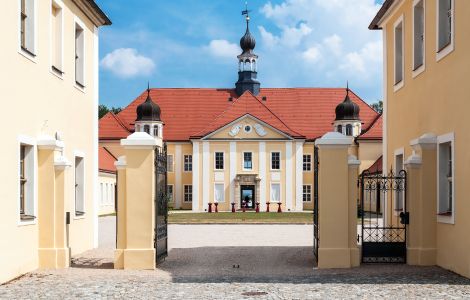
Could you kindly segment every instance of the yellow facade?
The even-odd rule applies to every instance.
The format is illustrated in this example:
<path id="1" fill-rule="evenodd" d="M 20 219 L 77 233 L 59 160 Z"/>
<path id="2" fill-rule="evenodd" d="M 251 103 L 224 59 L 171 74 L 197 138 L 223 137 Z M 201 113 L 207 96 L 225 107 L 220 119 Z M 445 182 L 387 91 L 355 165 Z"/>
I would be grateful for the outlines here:
<path id="1" fill-rule="evenodd" d="M 97 125 L 98 85 L 98 34 L 96 25 L 71 0 L 53 1 L 62 8 L 62 75 L 52 70 L 53 56 L 51 17 L 51 2 L 35 0 L 33 9 L 28 10 L 30 20 L 34 18 L 34 25 L 28 34 L 32 55 L 21 49 L 20 20 L 20 1 L 7 1 L 2 4 L 2 16 L 0 20 L 2 31 L 2 53 L 0 61 L 3 70 L 0 74 L 0 85 L 5 112 L 4 121 L 8 129 L 4 131 L 2 154 L 0 160 L 2 168 L 0 196 L 2 200 L 0 215 L 2 221 L 0 245 L 2 252 L 0 256 L 0 284 L 39 267 L 55 268 L 67 266 L 69 256 L 93 248 L 97 241 L 97 214 L 95 203 L 98 161 L 97 155 L 98 139 Z M 79 24 L 83 31 L 84 48 L 83 79 L 84 87 L 77 86 L 74 75 L 75 24 Z M 28 177 L 26 183 L 27 214 L 33 217 L 26 220 L 20 218 L 20 150 L 21 144 L 28 148 L 27 161 Z M 75 188 L 74 179 L 75 157 L 81 157 L 84 164 L 83 178 L 80 186 L 83 187 L 83 216 L 75 216 Z M 66 226 L 66 211 L 71 213 L 71 224 Z"/>
<path id="2" fill-rule="evenodd" d="M 470 107 L 468 101 L 468 79 L 470 75 L 470 40 L 467 35 L 470 30 L 470 2 L 465 0 L 452 0 L 452 10 L 445 12 L 451 18 L 450 43 L 442 49 L 438 46 L 438 0 L 424 0 L 424 65 L 414 71 L 414 22 L 413 7 L 418 1 L 406 0 L 396 2 L 381 19 L 378 25 L 383 29 L 385 56 L 385 97 L 384 160 L 384 167 L 395 165 L 395 155 L 402 152 L 405 158 L 414 155 L 424 155 L 419 147 L 412 148 L 410 142 L 426 134 L 434 140 L 434 153 L 430 155 L 436 159 L 419 158 L 423 169 L 435 170 L 439 173 L 438 159 L 439 140 L 447 136 L 453 140 L 453 211 L 448 216 L 439 216 L 436 208 L 438 200 L 438 183 L 436 172 L 429 172 L 419 179 L 427 183 L 428 195 L 432 202 L 426 207 L 435 207 L 427 213 L 432 215 L 430 224 L 425 217 L 420 225 L 427 227 L 435 239 L 435 243 L 427 248 L 436 248 L 435 261 L 438 265 L 466 276 L 470 278 L 470 242 L 468 238 L 470 203 L 467 199 L 469 187 L 466 181 L 470 176 L 469 170 L 470 156 L 468 152 L 470 141 L 468 133 L 467 111 Z M 397 85 L 395 61 L 396 53 L 395 29 L 401 20 L 403 28 L 403 80 Z M 410 214 L 411 221 L 414 216 Z"/>

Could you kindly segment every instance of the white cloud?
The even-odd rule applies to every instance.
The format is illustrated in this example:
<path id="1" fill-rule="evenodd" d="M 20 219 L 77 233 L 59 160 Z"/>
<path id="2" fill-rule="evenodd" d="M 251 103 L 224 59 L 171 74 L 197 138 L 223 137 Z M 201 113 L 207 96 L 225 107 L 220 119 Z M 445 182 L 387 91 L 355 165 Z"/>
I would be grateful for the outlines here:
<path id="1" fill-rule="evenodd" d="M 316 47 L 312 47 L 303 52 L 303 58 L 309 62 L 314 63 L 320 60 L 321 58 L 321 54 L 320 50 Z"/>
<path id="2" fill-rule="evenodd" d="M 230 43 L 226 40 L 212 40 L 208 46 L 207 47 L 207 48 L 211 54 L 217 57 L 228 58 L 234 59 L 237 55 L 241 53 L 240 47 L 235 44 Z"/>
<path id="3" fill-rule="evenodd" d="M 332 34 L 334 35 L 325 38 L 323 42 L 324 45 L 331 51 L 336 55 L 341 55 L 342 51 L 342 39 L 336 34 Z"/>
<path id="4" fill-rule="evenodd" d="M 366 75 L 370 72 L 372 72 L 374 67 L 380 64 L 382 56 L 382 42 L 378 41 L 379 42 L 371 42 L 366 44 L 363 48 L 358 51 L 346 54 L 345 58 L 345 62 L 340 65 L 340 68 L 344 70 L 349 71 L 350 74 L 359 73 Z"/>
<path id="5" fill-rule="evenodd" d="M 103 69 L 108 70 L 117 76 L 124 78 L 129 78 L 139 76 L 144 76 L 149 75 L 153 72 L 155 68 L 155 64 L 152 59 L 139 54 L 137 50 L 132 48 L 119 48 L 108 54 L 101 60 L 100 64 Z"/>

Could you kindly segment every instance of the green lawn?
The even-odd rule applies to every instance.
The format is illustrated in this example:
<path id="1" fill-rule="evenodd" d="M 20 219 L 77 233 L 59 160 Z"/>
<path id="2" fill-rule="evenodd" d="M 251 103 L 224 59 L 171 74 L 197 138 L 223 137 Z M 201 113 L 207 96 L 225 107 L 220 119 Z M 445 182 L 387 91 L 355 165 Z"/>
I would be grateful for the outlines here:
<path id="1" fill-rule="evenodd" d="M 274 223 L 297 224 L 313 224 L 313 215 L 311 212 L 303 213 L 260 213 L 248 212 L 244 213 L 240 212 L 233 213 L 229 212 L 213 213 L 184 213 L 170 212 L 169 217 L 169 224 L 203 224 L 212 223 L 235 224 L 250 224 L 267 223 L 265 224 Z"/>

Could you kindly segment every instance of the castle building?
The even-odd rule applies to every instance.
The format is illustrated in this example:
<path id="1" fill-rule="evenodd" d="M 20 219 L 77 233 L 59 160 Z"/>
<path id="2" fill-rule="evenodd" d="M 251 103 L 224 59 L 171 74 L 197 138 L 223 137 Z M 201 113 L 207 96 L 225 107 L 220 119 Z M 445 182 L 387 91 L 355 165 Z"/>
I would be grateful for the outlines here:
<path id="1" fill-rule="evenodd" d="M 369 167 L 382 155 L 381 120 L 380 115 L 348 88 L 262 88 L 257 78 L 257 65 L 258 57 L 255 53 L 256 40 L 250 30 L 250 19 L 247 15 L 245 33 L 240 41 L 241 53 L 238 57 L 238 80 L 232 89 L 169 88 L 165 89 L 149 89 L 133 101 L 119 114 L 109 113 L 100 120 L 100 146 L 107 148 L 116 158 L 125 154 L 119 142 L 135 131 L 145 132 L 166 142 L 168 150 L 168 190 L 170 206 L 177 209 L 188 209 L 197 212 L 207 211 L 210 204 L 217 203 L 219 211 L 230 211 L 233 205 L 239 210 L 244 204 L 247 209 L 255 209 L 258 204 L 261 211 L 276 210 L 280 202 L 282 211 L 300 211 L 313 208 L 314 141 L 327 132 L 338 131 L 357 138 L 350 151 L 365 163 L 363 170 Z"/>

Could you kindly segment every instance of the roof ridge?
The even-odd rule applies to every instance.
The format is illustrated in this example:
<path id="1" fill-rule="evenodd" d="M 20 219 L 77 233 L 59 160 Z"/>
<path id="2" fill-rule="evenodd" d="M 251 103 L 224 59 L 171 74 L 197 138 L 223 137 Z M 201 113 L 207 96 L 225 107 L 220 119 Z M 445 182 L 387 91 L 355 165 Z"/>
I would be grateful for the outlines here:
<path id="1" fill-rule="evenodd" d="M 378 114 L 378 116 L 371 122 L 370 126 L 359 135 L 359 137 L 366 134 L 367 133 L 376 125 L 378 121 L 382 116 L 382 114 Z"/>
<path id="2" fill-rule="evenodd" d="M 112 115 L 111 116 L 118 122 L 118 123 L 121 127 L 130 133 L 131 133 L 131 132 L 119 117 L 111 111 L 107 113 Z"/>

